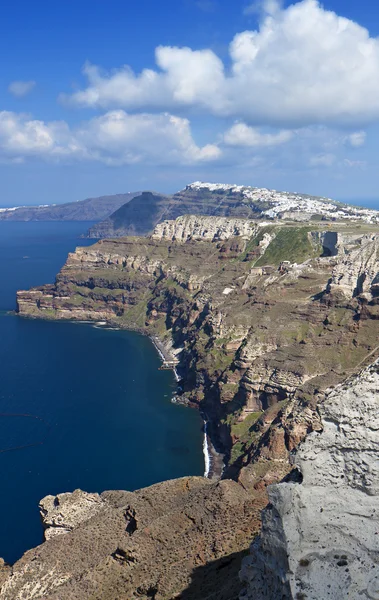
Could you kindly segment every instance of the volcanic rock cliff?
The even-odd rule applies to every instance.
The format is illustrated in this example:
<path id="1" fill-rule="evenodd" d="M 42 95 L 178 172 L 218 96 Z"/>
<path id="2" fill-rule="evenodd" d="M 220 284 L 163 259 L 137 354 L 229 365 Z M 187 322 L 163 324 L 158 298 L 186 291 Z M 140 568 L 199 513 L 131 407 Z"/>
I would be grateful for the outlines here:
<path id="1" fill-rule="evenodd" d="M 339 600 L 364 598 L 379 599 L 379 471 L 378 464 L 379 440 L 378 394 L 379 384 L 379 363 L 377 362 L 352 379 L 347 381 L 328 394 L 319 406 L 322 432 L 309 435 L 296 454 L 294 464 L 302 478 L 302 483 L 284 483 L 271 487 L 269 492 L 270 506 L 264 512 L 261 539 L 252 545 L 252 556 L 244 561 L 242 577 L 247 585 L 240 600 L 293 600 L 303 598 L 311 600 Z"/>
<path id="2" fill-rule="evenodd" d="M 71 254 L 54 284 L 17 293 L 19 315 L 50 319 L 104 320 L 119 327 L 136 329 L 159 338 L 174 359 L 181 379 L 177 401 L 200 408 L 208 421 L 210 436 L 216 449 L 226 456 L 222 483 L 186 479 L 197 489 L 165 514 L 152 512 L 140 523 L 164 522 L 178 532 L 185 525 L 175 517 L 183 501 L 206 507 L 199 521 L 192 512 L 189 518 L 197 532 L 179 566 L 184 574 L 179 585 L 176 578 L 167 580 L 166 572 L 178 550 L 165 535 L 143 540 L 130 550 L 117 528 L 90 566 L 86 558 L 82 567 L 65 566 L 66 575 L 57 569 L 57 580 L 72 587 L 72 596 L 52 593 L 53 575 L 44 575 L 49 583 L 45 591 L 24 598 L 112 598 L 106 587 L 91 597 L 102 576 L 111 590 L 130 590 L 119 598 L 191 598 L 236 600 L 239 591 L 235 579 L 231 588 L 215 588 L 205 595 L 190 595 L 184 589 L 195 572 L 202 577 L 209 567 L 218 582 L 218 568 L 236 572 L 236 564 L 259 525 L 258 511 L 266 503 L 266 486 L 281 480 L 292 471 L 291 454 L 306 437 L 325 428 L 319 408 L 327 390 L 343 381 L 379 356 L 377 277 L 375 259 L 379 233 L 375 225 L 360 226 L 343 223 L 304 225 L 276 222 L 270 224 L 251 220 L 186 216 L 158 225 L 150 238 L 126 238 L 102 241 Z M 48 544 L 57 544 L 55 552 L 67 554 L 75 540 L 92 539 L 92 526 L 100 528 L 103 500 L 114 504 L 112 493 L 78 503 L 94 510 L 85 525 L 76 523 L 83 511 L 77 507 L 70 519 L 54 509 L 62 500 L 48 499 L 41 504 L 45 524 L 66 532 L 64 536 L 47 534 Z M 12 577 L 0 592 L 0 598 L 23 598 L 31 568 L 33 581 L 37 580 L 38 565 L 49 565 L 48 574 L 55 568 L 44 545 L 33 553 L 33 563 L 27 556 L 15 565 Z M 117 509 L 131 517 L 137 509 L 132 494 L 117 501 Z M 151 569 L 143 549 L 145 542 L 160 557 Z M 162 488 L 136 492 L 138 497 L 152 493 L 159 509 Z M 220 499 L 219 507 L 207 509 L 207 494 Z M 119 578 L 107 575 L 109 567 L 113 574 L 117 564 L 124 565 Z M 224 505 L 223 493 L 227 491 L 238 503 Z M 173 498 L 180 483 L 169 482 Z M 143 573 L 151 573 L 148 585 Z M 142 527 L 150 535 L 150 524 Z M 205 549 L 215 548 L 211 557 Z"/>
<path id="3" fill-rule="evenodd" d="M 320 427 L 316 409 L 317 399 L 329 385 L 338 383 L 377 352 L 377 307 L 375 261 L 378 233 L 361 234 L 345 225 L 337 227 L 332 247 L 320 226 L 313 228 L 295 225 L 267 225 L 247 220 L 188 216 L 158 225 L 150 238 L 127 238 L 100 242 L 72 253 L 53 285 L 18 293 L 18 307 L 20 315 L 56 319 L 105 320 L 117 326 L 136 329 L 159 337 L 176 358 L 182 381 L 178 396 L 179 401 L 200 407 L 210 421 L 210 434 L 217 449 L 226 454 L 228 476 L 237 477 L 244 466 L 256 480 L 256 473 L 251 465 L 261 461 L 261 476 L 269 481 L 272 464 L 266 459 L 275 459 L 288 468 L 288 454 L 310 430 Z M 330 256 L 334 247 L 338 255 Z"/>

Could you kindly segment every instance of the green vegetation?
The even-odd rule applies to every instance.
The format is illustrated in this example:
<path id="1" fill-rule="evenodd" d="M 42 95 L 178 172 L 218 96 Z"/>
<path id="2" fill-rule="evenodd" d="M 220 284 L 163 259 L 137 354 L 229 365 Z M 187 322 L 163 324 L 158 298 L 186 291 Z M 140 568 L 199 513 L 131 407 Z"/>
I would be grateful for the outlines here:
<path id="1" fill-rule="evenodd" d="M 310 258 L 317 256 L 317 252 L 312 244 L 308 234 L 313 229 L 306 227 L 283 227 L 278 230 L 276 236 L 270 244 L 264 254 L 256 261 L 256 266 L 271 265 L 278 266 L 283 261 L 287 261 L 301 263 Z"/>
<path id="2" fill-rule="evenodd" d="M 243 421 L 238 421 L 231 425 L 231 433 L 242 441 L 246 441 L 245 438 L 250 432 L 250 428 L 255 424 L 258 419 L 264 412 L 254 412 L 247 415 Z"/>

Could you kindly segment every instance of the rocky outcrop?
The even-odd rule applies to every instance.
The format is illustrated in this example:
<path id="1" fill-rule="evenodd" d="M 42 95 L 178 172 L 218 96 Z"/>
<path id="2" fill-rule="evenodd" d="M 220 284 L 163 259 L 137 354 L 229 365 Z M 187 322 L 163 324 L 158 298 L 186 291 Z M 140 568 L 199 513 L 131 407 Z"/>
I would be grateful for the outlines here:
<path id="1" fill-rule="evenodd" d="M 90 494 L 77 490 L 71 493 L 60 494 L 56 496 L 47 496 L 41 500 L 39 507 L 44 529 L 44 535 L 46 540 L 51 539 L 53 536 L 65 534 L 75 529 L 83 522 L 88 520 L 104 509 L 106 505 L 106 501 L 102 500 L 98 494 Z"/>
<path id="2" fill-rule="evenodd" d="M 379 598 L 379 567 L 377 559 L 379 548 L 379 471 L 378 464 L 379 442 L 378 392 L 379 384 L 379 361 L 338 387 L 319 404 L 322 432 L 309 435 L 296 454 L 293 462 L 302 478 L 302 483 L 283 483 L 269 488 L 270 507 L 264 511 L 261 539 L 252 546 L 252 557 L 245 560 L 242 571 L 242 577 L 246 585 L 245 591 L 240 595 L 240 600 L 299 599 L 319 600 L 323 599 L 344 600 L 348 598 Z"/>
<path id="3" fill-rule="evenodd" d="M 359 296 L 368 301 L 379 295 L 379 265 L 378 261 L 379 253 L 379 235 L 365 235 L 355 241 L 355 247 L 338 261 L 333 273 L 328 289 L 329 293 L 337 298 L 342 297 L 349 299 Z"/>
<path id="4" fill-rule="evenodd" d="M 207 240 L 212 242 L 216 241 L 225 240 L 236 237 L 241 237 L 247 240 L 257 233 L 258 228 L 256 223 L 243 219 L 238 219 L 218 217 L 198 217 L 194 215 L 187 215 L 179 217 L 174 221 L 166 220 L 156 226 L 152 235 L 152 239 L 184 242 L 190 240 Z"/>
<path id="5" fill-rule="evenodd" d="M 134 492 L 116 491 L 90 495 L 80 491 L 47 498 L 41 502 L 43 519 L 48 532 L 62 521 L 68 532 L 46 537 L 47 541 L 37 548 L 28 552 L 5 574 L 2 586 L 0 573 L 0 600 L 99 600 L 132 599 L 149 600 L 198 600 L 203 597 L 212 600 L 230 600 L 238 597 L 240 586 L 237 575 L 241 559 L 253 531 L 257 530 L 259 521 L 259 508 L 263 506 L 264 500 L 257 491 L 254 496 L 232 480 L 214 483 L 200 477 L 191 477 L 162 483 Z"/>

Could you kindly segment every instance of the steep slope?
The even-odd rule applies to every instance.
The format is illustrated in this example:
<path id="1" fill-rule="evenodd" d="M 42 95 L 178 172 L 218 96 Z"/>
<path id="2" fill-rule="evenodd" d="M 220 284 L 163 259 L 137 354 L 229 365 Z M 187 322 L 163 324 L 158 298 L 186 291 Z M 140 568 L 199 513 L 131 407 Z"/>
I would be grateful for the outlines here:
<path id="1" fill-rule="evenodd" d="M 331 232 L 297 225 L 266 224 L 238 219 L 189 217 L 158 225 L 151 238 L 127 238 L 101 242 L 89 248 L 80 248 L 70 256 L 54 285 L 17 293 L 20 315 L 57 319 L 104 320 L 117 326 L 136 329 L 160 338 L 177 363 L 179 373 L 183 378 L 177 400 L 198 407 L 208 416 L 210 435 L 216 447 L 226 454 L 228 465 L 225 475 L 237 478 L 245 466 L 244 477 L 256 481 L 256 470 L 251 465 L 262 461 L 262 478 L 269 483 L 271 467 L 278 475 L 279 461 L 288 470 L 288 454 L 310 430 L 318 427 L 317 399 L 328 386 L 340 382 L 370 355 L 377 353 L 377 300 L 374 292 L 376 277 L 373 269 L 365 285 L 374 291 L 371 297 L 347 292 L 340 274 L 352 255 L 357 266 L 354 276 L 358 282 L 366 271 L 367 235 L 341 225 L 334 235 L 338 256 L 325 256 L 334 248 L 327 240 Z M 373 248 L 378 244 L 378 232 L 368 237 Z M 267 458 L 276 460 L 275 465 L 265 462 Z"/>
<path id="2" fill-rule="evenodd" d="M 308 221 L 327 220 L 333 221 L 340 220 L 373 223 L 379 222 L 379 212 L 372 210 L 350 206 L 329 199 L 300 194 L 243 186 L 196 182 L 189 185 L 183 190 L 171 196 L 156 196 L 145 193 L 105 221 L 93 227 L 88 236 L 94 238 L 117 237 L 125 235 L 142 235 L 151 233 L 155 225 L 164 219 L 171 220 L 186 214 L 255 219 L 259 218 L 267 220 L 280 219 L 304 222 Z M 144 206 L 143 212 L 138 210 L 140 206 Z"/>
<path id="3" fill-rule="evenodd" d="M 127 235 L 142 235 L 152 230 L 157 222 L 161 221 L 165 216 L 170 197 L 155 194 L 151 192 L 143 192 L 128 203 L 123 205 L 106 219 L 92 227 L 88 233 L 88 237 L 93 238 L 119 237 Z"/>
<path id="4" fill-rule="evenodd" d="M 81 201 L 61 204 L 38 206 L 30 206 L 18 207 L 7 209 L 0 209 L 0 220 L 15 221 L 95 221 L 103 219 L 112 213 L 120 207 L 131 201 L 134 197 L 139 195 L 139 192 L 133 193 L 119 194 L 94 198 L 90 198 Z"/>
<path id="5" fill-rule="evenodd" d="M 379 547 L 379 473 L 377 460 L 379 448 L 379 421 L 378 414 L 379 362 L 376 363 L 333 391 L 319 405 L 322 428 L 321 434 L 311 434 L 301 446 L 293 462 L 302 476 L 302 483 L 285 483 L 271 487 L 269 492 L 270 506 L 264 513 L 261 541 L 252 546 L 252 556 L 244 561 L 242 577 L 246 584 L 240 600 L 292 600 L 303 598 L 310 600 L 340 600 L 362 598 L 379 599 L 379 568 L 377 558 Z"/>
<path id="6" fill-rule="evenodd" d="M 329 391 L 378 357 L 379 298 L 377 294 L 379 228 L 371 224 L 359 228 L 344 223 L 304 225 L 280 221 L 269 223 L 234 218 L 187 216 L 159 224 L 150 238 L 133 237 L 103 241 L 71 253 L 55 284 L 17 293 L 18 307 L 21 316 L 54 319 L 104 320 L 115 326 L 137 329 L 157 338 L 181 375 L 176 401 L 200 408 L 208 422 L 208 431 L 215 447 L 225 454 L 225 469 L 220 483 L 188 478 L 132 493 L 112 492 L 89 498 L 81 492 L 43 500 L 41 506 L 48 542 L 20 559 L 10 574 L 4 568 L 0 599 L 61 598 L 187 600 L 236 600 L 240 589 L 234 578 L 237 564 L 259 526 L 259 510 L 267 503 L 266 487 L 290 474 L 293 451 L 307 438 L 298 463 L 305 485 L 290 483 L 273 489 L 270 496 L 274 507 L 266 513 L 265 529 L 270 535 L 244 569 L 245 595 L 240 598 L 306 598 L 329 598 L 320 586 L 320 570 L 325 564 L 334 598 L 346 598 L 336 593 L 353 578 L 365 582 L 367 568 L 372 566 L 376 542 L 367 533 L 368 516 L 375 520 L 376 503 L 363 495 L 376 494 L 375 438 L 377 428 L 374 390 L 378 387 L 377 367 L 329 395 Z M 366 584 L 366 597 L 377 598 L 376 578 Z M 359 552 L 353 550 L 354 534 L 358 529 Z M 364 578 L 357 576 L 359 558 L 362 562 Z M 319 596 L 306 595 L 315 583 Z M 344 522 L 356 524 L 349 531 Z M 345 519 L 337 519 L 341 507 Z M 350 559 L 354 567 L 349 576 Z"/>

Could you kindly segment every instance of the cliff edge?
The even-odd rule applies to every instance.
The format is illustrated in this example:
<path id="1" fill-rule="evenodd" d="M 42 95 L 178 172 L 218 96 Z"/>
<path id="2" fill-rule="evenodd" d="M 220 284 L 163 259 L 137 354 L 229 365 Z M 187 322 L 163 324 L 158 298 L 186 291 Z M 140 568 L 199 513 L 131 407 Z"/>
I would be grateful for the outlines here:
<path id="1" fill-rule="evenodd" d="M 247 585 L 239 600 L 301 600 L 338 600 L 368 598 L 375 600 L 379 599 L 379 468 L 378 463 L 379 441 L 379 361 L 328 394 L 319 407 L 323 431 L 309 435 L 296 454 L 294 463 L 302 478 L 302 483 L 283 483 L 269 488 L 270 506 L 264 511 L 261 538 L 252 545 L 252 556 L 244 561 L 242 577 Z"/>

